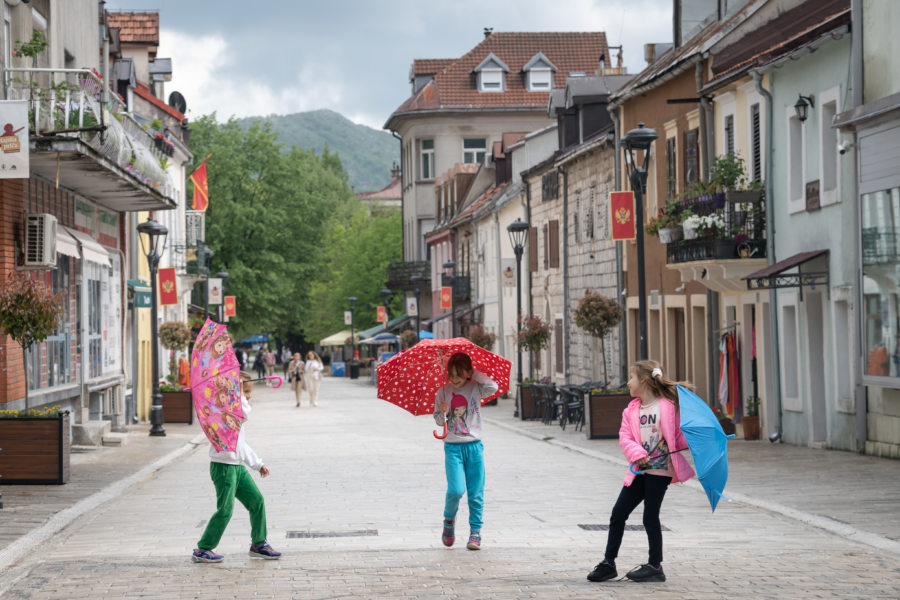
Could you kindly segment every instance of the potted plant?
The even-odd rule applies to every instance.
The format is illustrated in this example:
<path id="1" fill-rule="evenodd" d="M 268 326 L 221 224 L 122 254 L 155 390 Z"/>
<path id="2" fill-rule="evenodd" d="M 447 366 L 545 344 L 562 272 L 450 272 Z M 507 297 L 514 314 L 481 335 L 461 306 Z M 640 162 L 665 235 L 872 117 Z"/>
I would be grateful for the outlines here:
<path id="1" fill-rule="evenodd" d="M 410 329 L 407 329 L 399 334 L 399 338 L 401 349 L 406 349 L 411 347 L 418 343 L 418 333 Z"/>
<path id="2" fill-rule="evenodd" d="M 526 420 L 533 419 L 538 417 L 537 410 L 532 392 L 531 386 L 538 381 L 532 378 L 524 378 L 519 389 L 519 394 L 521 401 L 519 412 L 519 416 L 521 420 Z"/>
<path id="3" fill-rule="evenodd" d="M 617 438 L 621 424 L 622 413 L 632 399 L 627 386 L 617 387 L 607 387 L 601 388 L 592 388 L 587 402 L 585 419 L 586 427 L 586 435 L 589 439 L 608 438 Z"/>
<path id="4" fill-rule="evenodd" d="M 760 399 L 758 396 L 748 396 L 745 403 L 745 414 L 741 420 L 745 440 L 758 440 L 760 431 L 759 426 L 759 418 L 758 414 Z"/>
<path id="5" fill-rule="evenodd" d="M 549 347 L 551 326 L 537 315 L 529 315 L 522 318 L 520 330 L 517 339 L 519 349 L 528 350 L 532 355 Z M 526 409 L 524 395 L 527 388 L 524 380 L 520 394 L 523 400 L 521 414 L 522 419 L 537 417 L 537 411 L 533 396 L 529 393 L 533 390 L 528 390 L 532 410 L 529 416 L 525 416 L 528 411 Z M 539 383 L 534 380 L 530 380 L 530 383 Z"/>
<path id="6" fill-rule="evenodd" d="M 732 204 L 750 202 L 758 202 L 761 197 L 762 183 L 758 180 L 748 181 L 743 158 L 734 153 L 727 153 L 716 158 L 712 168 L 711 183 L 716 187 L 717 191 L 725 194 L 726 200 Z"/>
<path id="7" fill-rule="evenodd" d="M 169 372 L 166 378 L 169 383 L 160 385 L 160 391 L 162 395 L 163 419 L 165 423 L 183 423 L 192 424 L 194 411 L 193 404 L 190 391 L 185 391 L 184 380 L 179 381 L 179 366 L 177 362 L 176 352 L 187 348 L 192 338 L 191 331 L 187 324 L 178 321 L 163 322 L 159 327 L 159 336 L 161 345 L 169 351 Z"/>
<path id="8" fill-rule="evenodd" d="M 10 410 L 0 410 L 0 440 L 15 440 L 15 443 L 5 443 L 3 450 L 0 454 L 0 473 L 4 484 L 64 484 L 68 482 L 70 473 L 70 413 L 57 406 L 38 409 Z"/>

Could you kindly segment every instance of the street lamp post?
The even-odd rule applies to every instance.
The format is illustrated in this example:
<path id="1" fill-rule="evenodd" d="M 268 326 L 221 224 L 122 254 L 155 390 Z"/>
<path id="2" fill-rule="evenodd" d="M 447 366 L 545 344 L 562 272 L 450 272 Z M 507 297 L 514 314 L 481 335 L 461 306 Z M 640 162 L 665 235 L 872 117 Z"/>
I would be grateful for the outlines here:
<path id="1" fill-rule="evenodd" d="M 649 162 L 652 143 L 658 136 L 657 131 L 644 127 L 644 122 L 638 122 L 638 128 L 630 130 L 620 142 L 625 150 L 625 160 L 631 186 L 635 196 L 635 218 L 637 249 L 637 265 L 639 316 L 640 359 L 644 360 L 648 359 L 647 336 L 647 317 L 644 250 L 643 212 L 644 196 L 646 189 Z M 641 167 L 636 164 L 633 154 L 635 150 L 643 151 L 643 159 Z"/>
<path id="2" fill-rule="evenodd" d="M 455 308 L 456 285 L 455 280 L 456 279 L 455 272 L 456 262 L 449 260 L 442 265 L 444 269 L 449 272 L 449 276 L 451 291 L 451 314 L 450 318 L 451 322 L 451 337 L 455 339 L 456 335 Z"/>
<path id="3" fill-rule="evenodd" d="M 517 337 L 516 341 L 517 351 L 517 381 L 518 385 L 516 396 L 515 416 L 519 415 L 521 399 L 521 387 L 523 379 L 522 374 L 522 353 L 521 348 L 518 343 L 518 335 L 521 329 L 522 308 L 521 293 L 521 262 L 525 245 L 527 241 L 527 236 L 529 224 L 518 218 L 506 228 L 515 254 L 517 266 L 517 297 Z"/>
<path id="4" fill-rule="evenodd" d="M 420 330 L 420 315 L 421 311 L 420 302 L 420 296 L 421 292 L 420 285 L 424 279 L 422 275 L 417 273 L 410 276 L 410 282 L 413 287 L 413 292 L 415 296 L 416 318 L 416 335 Z"/>
<path id="5" fill-rule="evenodd" d="M 387 325 L 389 318 L 389 311 L 388 313 L 389 302 L 393 293 L 389 288 L 383 288 L 379 291 L 383 298 L 383 305 L 385 309 L 385 317 L 384 328 L 387 332 Z"/>
<path id="6" fill-rule="evenodd" d="M 147 258 L 150 272 L 151 288 L 151 321 L 152 399 L 150 436 L 165 436 L 163 413 L 159 383 L 159 358 L 157 277 L 159 260 L 165 248 L 165 242 L 168 231 L 166 227 L 148 217 L 147 221 L 137 225 L 137 232 L 146 236 L 146 246 L 144 236 L 140 236 L 142 250 Z"/>
<path id="7" fill-rule="evenodd" d="M 209 285 L 210 265 L 211 259 L 215 252 L 205 245 L 203 250 L 204 262 L 204 267 L 206 275 L 204 294 L 204 310 L 205 318 L 209 318 Z"/>
<path id="8" fill-rule="evenodd" d="M 222 302 L 219 304 L 218 313 L 219 322 L 221 323 L 224 322 L 224 309 L 224 302 L 226 282 L 229 277 L 229 273 L 225 271 L 221 271 L 216 274 L 216 277 L 221 279 L 221 298 Z"/>
<path id="9" fill-rule="evenodd" d="M 354 324 L 355 310 L 354 306 L 357 300 L 358 299 L 352 296 L 347 298 L 348 303 L 351 317 L 351 366 L 355 358 L 356 352 L 356 348 L 354 328 Z"/>

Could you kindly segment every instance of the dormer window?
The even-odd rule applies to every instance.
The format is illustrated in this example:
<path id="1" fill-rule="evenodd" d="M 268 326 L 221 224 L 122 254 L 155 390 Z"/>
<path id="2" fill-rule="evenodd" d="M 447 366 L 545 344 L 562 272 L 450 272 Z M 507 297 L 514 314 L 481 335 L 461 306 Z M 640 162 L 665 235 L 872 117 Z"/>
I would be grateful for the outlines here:
<path id="1" fill-rule="evenodd" d="M 509 72 L 507 65 L 491 52 L 474 70 L 476 74 L 478 91 L 486 93 L 505 92 L 505 73 Z"/>
<path id="2" fill-rule="evenodd" d="M 539 92 L 550 92 L 553 82 L 553 74 L 557 69 L 542 52 L 539 52 L 522 68 L 526 75 L 526 86 L 528 91 Z"/>

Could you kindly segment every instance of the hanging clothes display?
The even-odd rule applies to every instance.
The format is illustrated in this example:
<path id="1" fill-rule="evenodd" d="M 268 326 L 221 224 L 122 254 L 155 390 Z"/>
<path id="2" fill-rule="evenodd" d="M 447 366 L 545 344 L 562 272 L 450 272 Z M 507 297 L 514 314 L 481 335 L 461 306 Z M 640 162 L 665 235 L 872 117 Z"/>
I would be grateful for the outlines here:
<path id="1" fill-rule="evenodd" d="M 740 386 L 740 372 L 737 340 L 735 334 L 729 332 L 722 335 L 720 342 L 718 399 L 723 412 L 730 418 L 739 422 L 742 412 Z"/>

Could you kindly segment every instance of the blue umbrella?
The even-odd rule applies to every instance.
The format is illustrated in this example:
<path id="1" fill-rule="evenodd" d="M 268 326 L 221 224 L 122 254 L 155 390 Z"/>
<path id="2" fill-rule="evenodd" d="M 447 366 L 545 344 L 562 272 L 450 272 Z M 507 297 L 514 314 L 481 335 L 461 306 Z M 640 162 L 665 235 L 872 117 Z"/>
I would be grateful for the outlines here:
<path id="1" fill-rule="evenodd" d="M 362 344 L 371 344 L 376 345 L 384 343 L 390 343 L 397 342 L 400 338 L 396 335 L 391 333 L 383 332 L 369 338 L 365 339 L 360 342 Z"/>
<path id="2" fill-rule="evenodd" d="M 434 337 L 433 333 L 425 330 L 419 330 L 418 335 L 419 339 L 433 339 Z"/>
<path id="3" fill-rule="evenodd" d="M 706 492 L 713 512 L 714 512 L 720 498 L 730 501 L 723 493 L 728 475 L 727 439 L 735 435 L 726 435 L 710 407 L 698 396 L 679 384 L 678 389 L 681 423 L 681 428 L 690 449 L 698 479 Z"/>

